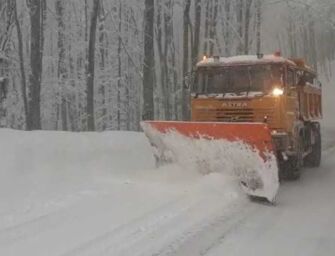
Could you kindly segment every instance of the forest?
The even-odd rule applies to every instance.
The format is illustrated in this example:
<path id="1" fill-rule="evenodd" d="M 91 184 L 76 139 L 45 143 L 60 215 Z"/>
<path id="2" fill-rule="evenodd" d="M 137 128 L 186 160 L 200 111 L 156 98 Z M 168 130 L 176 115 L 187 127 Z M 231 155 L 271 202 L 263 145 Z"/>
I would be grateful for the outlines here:
<path id="1" fill-rule="evenodd" d="M 188 82 L 196 64 L 204 55 L 209 56 L 218 55 L 223 56 L 244 55 L 262 53 L 271 53 L 280 50 L 285 57 L 302 57 L 319 72 L 324 80 L 329 80 L 334 77 L 335 45 L 335 0 L 0 0 L 0 77 L 6 77 L 8 86 L 6 99 L 1 99 L 2 126 L 25 130 L 56 130 L 71 131 L 140 130 L 139 121 L 149 119 L 180 120 L 187 119 L 189 111 L 188 97 L 189 91 Z"/>

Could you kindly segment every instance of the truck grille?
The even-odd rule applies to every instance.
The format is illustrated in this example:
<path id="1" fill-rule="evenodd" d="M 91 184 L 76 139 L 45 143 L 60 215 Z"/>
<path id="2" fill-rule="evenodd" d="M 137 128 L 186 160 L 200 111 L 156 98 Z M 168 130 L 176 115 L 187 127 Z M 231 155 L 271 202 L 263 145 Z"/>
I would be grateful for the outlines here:
<path id="1" fill-rule="evenodd" d="M 252 109 L 222 109 L 222 110 L 217 112 L 217 117 L 216 115 L 217 120 L 223 121 L 226 122 L 252 122 L 254 119 L 254 113 Z"/>
<path id="2" fill-rule="evenodd" d="M 212 121 L 233 122 L 253 122 L 254 120 L 254 113 L 253 109 L 248 109 L 244 108 L 242 109 L 215 109 L 197 110 L 196 115 L 197 113 L 197 119 L 199 119 L 199 121 Z"/>
<path id="3" fill-rule="evenodd" d="M 205 121 L 228 122 L 264 122 L 265 115 L 267 118 L 267 123 L 271 126 L 274 121 L 273 117 L 274 117 L 274 109 L 257 109 L 243 108 L 241 109 L 208 109 L 196 110 L 195 117 L 196 121 Z"/>

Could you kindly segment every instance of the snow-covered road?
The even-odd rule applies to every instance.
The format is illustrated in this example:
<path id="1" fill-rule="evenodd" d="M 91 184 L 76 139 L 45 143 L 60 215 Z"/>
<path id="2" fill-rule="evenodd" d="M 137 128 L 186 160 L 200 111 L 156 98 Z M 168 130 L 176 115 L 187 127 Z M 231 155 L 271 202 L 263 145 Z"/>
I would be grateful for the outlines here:
<path id="1" fill-rule="evenodd" d="M 282 185 L 277 200 L 277 205 L 274 207 L 257 203 L 248 202 L 243 205 L 243 210 L 242 217 L 235 221 L 231 227 L 227 229 L 226 223 L 224 221 L 213 228 L 204 230 L 194 239 L 189 241 L 174 255 L 206 255 L 210 256 L 223 255 L 274 255 L 304 256 L 308 255 L 313 256 L 317 255 L 328 256 L 334 255 L 335 249 L 335 184 L 335 147 L 329 147 L 324 153 L 324 161 L 320 169 L 305 169 L 300 181 L 294 182 L 287 182 Z"/>
<path id="2" fill-rule="evenodd" d="M 324 161 L 321 169 L 306 169 L 300 181 L 283 184 L 279 193 L 276 207 L 259 202 L 251 202 L 240 190 L 233 178 L 217 173 L 204 176 L 196 172 L 183 170 L 176 166 L 168 166 L 158 170 L 154 170 L 150 147 L 142 134 L 130 133 L 79 134 L 43 132 L 29 133 L 0 130 L 0 139 L 6 147 L 0 149 L 1 162 L 0 181 L 0 255 L 11 256 L 30 255 L 34 256 L 111 255 L 210 255 L 332 255 L 335 250 L 335 185 L 335 132 L 326 129 Z"/>

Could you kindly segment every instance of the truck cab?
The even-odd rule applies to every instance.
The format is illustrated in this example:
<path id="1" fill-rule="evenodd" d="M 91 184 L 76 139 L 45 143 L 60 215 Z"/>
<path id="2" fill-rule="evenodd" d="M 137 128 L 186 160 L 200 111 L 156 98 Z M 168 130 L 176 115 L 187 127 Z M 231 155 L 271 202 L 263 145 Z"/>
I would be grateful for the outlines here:
<path id="1" fill-rule="evenodd" d="M 266 123 L 271 131 L 273 142 L 276 148 L 278 162 L 281 167 L 282 177 L 298 178 L 300 174 L 300 169 L 303 165 L 316 166 L 320 165 L 321 155 L 321 138 L 319 121 L 322 117 L 321 96 L 321 85 L 317 80 L 316 73 L 301 60 L 284 58 L 277 53 L 273 55 L 241 56 L 226 58 L 219 57 L 205 58 L 197 64 L 196 74 L 191 94 L 191 121 L 212 122 L 247 122 Z"/>

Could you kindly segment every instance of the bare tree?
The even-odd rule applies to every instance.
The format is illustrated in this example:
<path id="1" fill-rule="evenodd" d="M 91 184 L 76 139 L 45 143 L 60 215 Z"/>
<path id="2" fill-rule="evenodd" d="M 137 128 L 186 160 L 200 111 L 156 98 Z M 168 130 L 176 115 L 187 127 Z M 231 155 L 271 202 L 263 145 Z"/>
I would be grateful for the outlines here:
<path id="1" fill-rule="evenodd" d="M 183 75 L 182 96 L 182 117 L 183 119 L 187 119 L 189 115 L 189 105 L 188 101 L 187 84 L 187 78 L 189 70 L 189 49 L 190 45 L 189 40 L 189 28 L 191 23 L 190 22 L 190 12 L 191 0 L 186 0 L 184 9 L 184 13 L 183 34 Z"/>
<path id="2" fill-rule="evenodd" d="M 96 38 L 97 24 L 99 8 L 100 4 L 100 0 L 94 0 L 94 3 L 92 12 L 91 17 L 91 21 L 89 37 L 88 62 L 87 73 L 87 129 L 90 131 L 94 131 L 95 129 L 94 103 L 94 89 L 95 67 L 95 50 Z"/>
<path id="3" fill-rule="evenodd" d="M 231 1 L 229 0 L 225 0 L 224 7 L 225 18 L 222 27 L 223 25 L 224 43 L 224 51 L 226 56 L 229 56 L 231 51 L 231 31 L 230 27 L 231 17 Z"/>
<path id="4" fill-rule="evenodd" d="M 193 43 L 194 41 L 192 52 L 192 66 L 195 66 L 198 60 L 200 43 L 200 37 L 201 19 L 201 1 L 203 0 L 195 0 L 195 13 L 194 32 L 194 38 Z"/>
<path id="5" fill-rule="evenodd" d="M 218 0 L 214 0 L 214 3 L 212 0 L 212 9 L 211 7 L 212 12 L 213 12 L 211 16 L 210 29 L 210 40 L 209 55 L 212 56 L 213 56 L 214 52 L 214 48 L 216 40 L 215 39 L 217 35 L 216 36 L 217 30 L 217 25 L 218 7 Z"/>
<path id="6" fill-rule="evenodd" d="M 243 8 L 243 0 L 237 0 L 237 11 L 236 9 L 237 14 L 237 18 L 238 36 L 238 41 L 237 52 L 238 54 L 242 54 L 243 50 Z"/>
<path id="7" fill-rule="evenodd" d="M 27 92 L 26 74 L 24 62 L 23 41 L 21 26 L 18 16 L 17 5 L 16 0 L 12 0 L 12 7 L 14 11 L 14 17 L 17 34 L 18 42 L 18 51 L 20 67 L 21 83 L 21 92 L 24 110 L 24 120 L 26 128 L 27 130 L 27 121 L 29 117 L 28 109 Z"/>
<path id="8" fill-rule="evenodd" d="M 257 53 L 261 53 L 261 31 L 262 13 L 262 0 L 257 0 L 256 3 L 256 51 Z"/>
<path id="9" fill-rule="evenodd" d="M 249 36 L 249 32 L 251 20 L 251 8 L 253 1 L 254 0 L 246 0 L 245 7 L 245 13 L 244 24 L 245 22 L 244 31 L 244 54 L 248 55 L 250 46 Z"/>
<path id="10" fill-rule="evenodd" d="M 154 11 L 155 9 L 154 0 L 145 0 L 145 5 L 144 20 L 145 24 L 144 35 L 144 56 L 143 79 L 143 107 L 142 120 L 154 120 L 154 103 L 153 99 L 154 81 Z"/>
<path id="11" fill-rule="evenodd" d="M 58 72 L 57 72 L 59 88 L 61 92 L 60 99 L 61 103 L 60 105 L 61 109 L 60 114 L 61 112 L 62 130 L 68 130 L 67 113 L 67 94 L 66 89 L 67 71 L 65 63 L 66 54 L 65 43 L 65 34 L 64 11 L 64 0 L 56 0 L 55 5 L 58 27 L 58 38 L 57 42 L 58 50 Z"/>
<path id="12" fill-rule="evenodd" d="M 30 54 L 30 58 L 31 72 L 29 80 L 30 84 L 29 90 L 30 94 L 29 101 L 29 114 L 27 122 L 27 126 L 28 130 L 36 130 L 41 129 L 41 108 L 40 110 L 41 95 L 42 66 L 43 53 L 44 37 L 43 29 L 44 31 L 44 24 L 46 9 L 46 4 L 45 0 L 31 0 L 27 2 L 30 11 L 31 33 Z"/>
<path id="13" fill-rule="evenodd" d="M 207 0 L 206 2 L 205 15 L 205 21 L 204 42 L 203 51 L 205 55 L 208 55 L 209 34 L 210 26 L 211 8 L 211 4 L 212 2 L 211 0 Z"/>
<path id="14" fill-rule="evenodd" d="M 102 0 L 100 5 L 99 16 L 99 44 L 100 58 L 99 67 L 101 72 L 105 72 L 106 67 L 106 63 L 108 59 L 109 54 L 108 49 L 108 40 L 107 35 L 108 37 L 105 27 L 106 17 L 106 13 L 104 5 Z M 107 128 L 107 117 L 106 94 L 106 90 L 105 79 L 103 79 L 103 80 L 99 86 L 99 92 L 101 99 L 101 116 L 102 114 L 101 121 L 101 129 L 104 130 Z"/>
<path id="15" fill-rule="evenodd" d="M 121 97 L 122 77 L 122 36 L 121 38 L 122 30 L 122 13 L 123 9 L 122 2 L 123 1 L 119 0 L 119 10 L 118 8 L 119 15 L 118 34 L 118 47 L 117 52 L 118 66 L 117 95 L 117 130 L 121 130 Z"/>
<path id="16" fill-rule="evenodd" d="M 0 4 L 0 22 L 4 24 L 2 26 L 0 29 L 0 52 L 6 52 L 8 49 L 11 42 L 10 43 L 11 37 L 11 33 L 13 28 L 14 20 L 13 21 L 14 15 L 14 10 L 12 4 L 10 0 L 3 0 Z"/>

